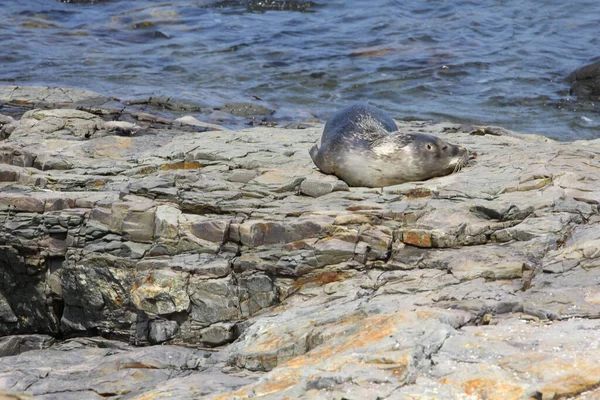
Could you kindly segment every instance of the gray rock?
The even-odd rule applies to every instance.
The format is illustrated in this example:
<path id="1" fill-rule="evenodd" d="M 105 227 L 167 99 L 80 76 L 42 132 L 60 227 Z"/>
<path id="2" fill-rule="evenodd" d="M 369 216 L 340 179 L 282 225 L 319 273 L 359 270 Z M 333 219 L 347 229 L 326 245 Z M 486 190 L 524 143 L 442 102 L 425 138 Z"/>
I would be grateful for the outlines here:
<path id="1" fill-rule="evenodd" d="M 566 77 L 566 81 L 571 84 L 571 93 L 576 95 L 580 99 L 597 101 L 600 96 L 600 62 L 596 62 L 586 65 L 574 71 Z"/>
<path id="2" fill-rule="evenodd" d="M 50 103 L 57 103 L 95 105 L 101 105 L 107 103 L 110 99 L 107 97 L 90 91 L 72 88 L 60 87 L 14 86 L 0 86 L 0 101 L 5 102 L 26 102 L 37 103 L 41 102 Z"/>
<path id="3" fill-rule="evenodd" d="M 150 343 L 155 344 L 165 342 L 175 337 L 179 326 L 176 321 L 162 320 L 154 320 L 150 322 L 148 340 L 149 338 Z"/>
<path id="4" fill-rule="evenodd" d="M 257 176 L 257 172 L 252 170 L 238 169 L 232 171 L 229 175 L 227 179 L 232 182 L 248 183 L 248 182 L 252 180 Z"/>
<path id="5" fill-rule="evenodd" d="M 223 345 L 232 342 L 235 338 L 235 334 L 234 330 L 235 324 L 230 322 L 224 323 L 219 322 L 210 325 L 209 327 L 203 329 L 199 331 L 200 336 L 200 340 L 203 345 L 211 347 Z"/>
<path id="6" fill-rule="evenodd" d="M 204 327 L 208 326 L 217 322 L 234 321 L 240 317 L 239 300 L 235 283 L 230 277 L 219 279 L 207 279 L 193 276 L 190 278 L 188 290 L 191 304 L 190 318 L 189 322 L 195 326 Z"/>
<path id="7" fill-rule="evenodd" d="M 336 178 L 319 173 L 306 151 L 321 134 L 322 126 L 299 129 L 257 128 L 242 130 L 189 131 L 192 120 L 175 121 L 139 113 L 141 130 L 124 132 L 103 120 L 113 112 L 105 106 L 80 110 L 48 104 L 13 121 L 3 119 L 0 165 L 0 331 L 0 385 L 10 391 L 43 398 L 285 398 L 553 398 L 570 397 L 593 398 L 597 391 L 600 354 L 596 354 L 600 296 L 600 228 L 598 176 L 600 141 L 560 143 L 535 135 L 520 135 L 498 127 L 470 127 L 444 123 L 398 122 L 399 129 L 437 135 L 477 152 L 480 156 L 457 174 L 379 189 L 349 188 Z M 28 101 L 36 103 L 43 91 L 31 89 Z M 10 98 L 12 92 L 1 88 L 0 95 Z M 192 349 L 207 346 L 209 353 Z"/>
<path id="8" fill-rule="evenodd" d="M 219 108 L 218 108 L 233 115 L 238 116 L 268 115 L 275 113 L 275 111 L 267 108 L 263 106 L 257 104 L 247 103 L 228 103 Z"/>
<path id="9" fill-rule="evenodd" d="M 0 357 L 12 356 L 33 350 L 41 350 L 49 347 L 54 343 L 54 339 L 47 335 L 17 335 L 5 337 L 0 339 Z"/>
<path id="10" fill-rule="evenodd" d="M 93 254 L 77 261 L 69 262 L 61 271 L 61 281 L 64 309 L 61 320 L 61 329 L 65 332 L 84 332 L 96 330 L 115 337 L 128 337 L 132 316 L 130 308 L 122 306 L 129 303 L 129 293 L 133 287 L 134 273 L 132 267 L 135 264 L 128 260 L 106 255 L 99 255 Z"/>
<path id="11" fill-rule="evenodd" d="M 335 191 L 349 191 L 348 185 L 344 182 L 340 180 L 331 181 L 319 180 L 303 180 L 300 186 L 300 191 L 301 193 L 311 197 L 320 197 Z"/>
<path id="12" fill-rule="evenodd" d="M 188 375 L 196 371 L 206 369 L 208 354 L 196 350 L 170 346 L 160 346 L 136 349 L 128 346 L 112 347 L 110 343 L 91 343 L 78 345 L 69 348 L 31 351 L 16 356 L 0 358 L 0 379 L 15 391 L 26 390 L 37 398 L 58 398 L 58 393 L 66 393 L 65 398 L 76 395 L 86 398 L 94 398 L 120 396 L 131 394 L 140 394 L 152 388 L 156 382 Z M 94 347 L 99 344 L 103 347 Z"/>

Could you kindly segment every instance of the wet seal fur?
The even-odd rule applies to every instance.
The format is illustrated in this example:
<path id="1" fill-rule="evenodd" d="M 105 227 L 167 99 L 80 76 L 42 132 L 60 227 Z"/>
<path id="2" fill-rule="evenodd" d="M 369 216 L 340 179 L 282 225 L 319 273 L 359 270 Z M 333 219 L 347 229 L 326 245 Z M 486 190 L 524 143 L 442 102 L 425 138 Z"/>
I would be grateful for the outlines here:
<path id="1" fill-rule="evenodd" d="M 393 119 L 380 109 L 366 104 L 355 104 L 336 112 L 326 124 L 321 139 L 308 151 L 318 169 L 327 174 L 333 174 L 351 186 L 382 187 L 413 181 L 420 181 L 453 173 L 465 166 L 471 155 L 465 148 L 451 144 L 435 136 L 416 133 L 400 133 Z"/>

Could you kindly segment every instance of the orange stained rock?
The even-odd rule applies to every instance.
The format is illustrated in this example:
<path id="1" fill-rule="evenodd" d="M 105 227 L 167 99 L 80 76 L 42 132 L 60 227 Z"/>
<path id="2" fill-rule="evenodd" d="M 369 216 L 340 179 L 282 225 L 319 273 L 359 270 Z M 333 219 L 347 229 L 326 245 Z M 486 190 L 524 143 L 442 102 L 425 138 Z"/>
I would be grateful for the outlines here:
<path id="1" fill-rule="evenodd" d="M 339 328 L 341 330 L 348 330 L 350 329 L 346 326 L 350 324 L 355 324 L 359 322 L 364 321 L 366 315 L 362 312 L 352 312 L 354 313 L 344 315 L 340 317 L 340 319 L 336 322 L 320 323 L 312 321 L 312 326 L 318 327 L 323 326 L 331 326 Z M 321 312 L 321 315 L 325 315 L 327 313 Z"/>
<path id="2" fill-rule="evenodd" d="M 278 393 L 291 387 L 299 383 L 302 377 L 300 371 L 296 370 L 288 370 L 284 375 L 279 374 L 276 376 L 269 379 L 263 383 L 256 386 L 253 391 L 256 397 L 270 395 L 268 394 Z"/>
<path id="3" fill-rule="evenodd" d="M 251 348 L 251 351 L 255 352 L 267 352 L 273 350 L 275 350 L 281 346 L 285 344 L 284 337 L 283 339 L 281 335 L 275 334 L 272 330 L 265 333 L 265 335 L 268 335 L 268 338 L 261 341 Z"/>
<path id="4" fill-rule="evenodd" d="M 134 281 L 133 285 L 129 293 L 133 293 L 139 289 L 144 293 L 148 295 L 155 295 L 164 291 L 164 287 L 155 284 L 154 275 L 155 274 L 151 273 L 146 276 L 141 284 L 138 283 L 138 281 Z"/>
<path id="5" fill-rule="evenodd" d="M 368 363 L 373 364 L 378 364 L 381 370 L 387 371 L 399 381 L 399 383 L 405 383 L 404 381 L 408 376 L 410 364 L 413 356 L 412 349 L 403 349 L 403 350 L 391 352 L 380 352 L 380 355 L 376 355 L 365 361 Z"/>
<path id="6" fill-rule="evenodd" d="M 431 234 L 428 232 L 422 232 L 410 231 L 408 232 L 404 232 L 402 240 L 405 244 L 409 244 L 414 245 L 420 247 L 432 247 Z"/>
<path id="7" fill-rule="evenodd" d="M 359 204 L 349 206 L 345 209 L 348 211 L 355 211 L 374 210 L 382 210 L 383 208 L 380 204 L 374 203 L 357 203 Z"/>
<path id="8" fill-rule="evenodd" d="M 296 250 L 312 249 L 315 243 L 316 243 L 318 239 L 316 238 L 305 238 L 307 239 L 302 239 L 297 241 L 291 242 L 286 243 L 283 247 L 283 250 L 287 251 Z"/>
<path id="9" fill-rule="evenodd" d="M 134 397 L 134 400 L 155 400 L 159 398 L 160 394 L 156 395 L 152 394 L 144 394 Z"/>
<path id="10" fill-rule="evenodd" d="M 343 355 L 349 351 L 365 347 L 397 332 L 399 324 L 406 323 L 413 313 L 400 312 L 389 315 L 382 315 L 364 318 L 359 318 L 360 314 L 355 314 L 350 318 L 363 328 L 338 340 L 339 335 L 324 343 L 304 355 L 298 356 L 280 365 L 269 374 L 267 380 L 247 387 L 232 393 L 211 398 L 211 400 L 240 399 L 245 399 L 268 395 L 274 393 L 278 393 L 306 380 L 303 376 L 304 368 L 309 365 L 314 366 L 319 363 L 328 362 L 333 369 L 326 366 L 320 366 L 320 369 L 329 371 L 339 369 L 352 362 L 356 363 L 360 362 L 357 358 Z M 389 370 L 392 375 L 400 378 L 404 376 L 410 361 L 409 354 L 403 353 L 389 362 L 381 362 L 383 369 Z M 272 345 L 281 339 L 274 337 L 261 343 L 259 346 Z M 334 362 L 343 358 L 343 362 Z M 343 324 L 343 320 L 335 325 Z"/>
<path id="11" fill-rule="evenodd" d="M 402 365 L 408 366 L 412 356 L 412 349 L 404 349 L 399 351 L 386 351 L 382 352 L 380 351 L 373 354 L 368 357 L 365 362 L 372 364 L 391 365 L 389 366 Z"/>
<path id="12" fill-rule="evenodd" d="M 362 314 L 354 314 L 334 323 L 332 329 L 339 328 L 340 332 L 333 339 L 326 341 L 306 354 L 293 358 L 280 366 L 292 368 L 297 368 L 315 364 L 329 359 L 334 355 L 339 356 L 344 352 L 353 349 L 358 349 L 380 340 L 384 337 L 396 332 L 396 325 L 407 318 L 404 313 L 397 313 L 392 315 L 387 315 L 364 318 Z M 281 336 L 270 331 L 264 335 L 270 336 L 250 348 L 249 352 L 267 352 L 276 350 L 283 345 L 286 344 L 289 339 L 287 335 Z M 305 327 L 315 327 L 315 321 L 306 321 Z M 363 328 L 355 332 L 356 326 L 346 326 L 349 324 L 358 325 Z M 338 337 L 342 337 L 340 344 L 333 344 Z M 353 331 L 348 335 L 343 335 L 343 331 Z"/>
<path id="13" fill-rule="evenodd" d="M 338 356 L 327 361 L 326 365 L 319 365 L 319 370 L 328 373 L 340 373 L 346 370 L 363 371 L 368 370 L 369 366 L 376 366 L 377 369 L 384 372 L 397 379 L 399 384 L 403 384 L 408 375 L 411 359 L 412 361 L 412 349 L 405 349 L 400 352 L 392 352 L 397 354 L 388 355 L 380 357 L 372 357 L 368 354 L 358 355 L 350 353 L 342 356 Z M 368 374 L 361 376 L 357 373 L 357 383 L 364 379 L 369 380 Z M 303 381 L 309 381 L 320 374 L 316 374 L 308 378 L 303 379 Z"/>
<path id="14" fill-rule="evenodd" d="M 537 388 L 538 392 L 542 393 L 542 398 L 559 398 L 572 396 L 600 387 L 600 352 L 591 350 L 585 353 L 577 352 L 569 352 L 557 354 L 551 354 L 527 353 L 503 358 L 499 364 L 504 368 L 524 373 L 536 375 L 543 381 Z"/>
<path id="15" fill-rule="evenodd" d="M 247 386 L 237 390 L 237 391 L 230 393 L 222 394 L 214 396 L 209 398 L 211 400 L 239 400 L 248 399 L 253 397 L 251 389 L 250 391 L 251 386 Z M 141 400 L 153 400 L 151 399 L 138 399 Z"/>
<path id="16" fill-rule="evenodd" d="M 141 362 L 133 361 L 129 362 L 122 362 L 124 363 L 118 362 L 117 364 L 117 368 L 118 370 L 129 369 L 156 369 L 156 367 L 145 364 Z"/>
<path id="17" fill-rule="evenodd" d="M 429 319 L 438 318 L 440 314 L 436 311 L 427 309 L 420 309 L 415 311 L 416 316 L 420 319 Z"/>
<path id="18" fill-rule="evenodd" d="M 352 213 L 354 214 L 338 215 L 336 216 L 333 225 L 356 225 L 371 224 L 373 217 L 368 215 L 360 214 L 356 214 Z"/>
<path id="19" fill-rule="evenodd" d="M 141 168 L 134 174 L 137 175 L 144 175 L 153 173 L 157 171 L 157 167 L 155 166 L 148 166 L 146 167 Z"/>
<path id="20" fill-rule="evenodd" d="M 277 229 L 281 230 L 282 226 L 276 222 L 268 221 L 263 222 L 255 222 L 250 226 L 249 233 L 260 232 L 261 234 L 261 240 L 264 240 L 264 236 L 265 237 L 272 233 L 273 230 Z M 281 232 L 276 232 L 279 233 Z"/>
<path id="21" fill-rule="evenodd" d="M 110 137 L 110 142 L 104 141 L 99 142 L 101 143 L 95 143 L 94 152 L 98 155 L 107 157 L 112 158 L 121 158 L 122 156 L 118 150 L 128 149 L 132 147 L 133 142 L 131 138 L 116 136 Z"/>
<path id="22" fill-rule="evenodd" d="M 457 382 L 448 378 L 444 378 L 440 380 L 440 384 L 457 384 L 462 387 L 467 395 L 475 395 L 478 399 L 495 400 L 515 400 L 524 398 L 526 391 L 524 387 L 518 384 L 509 382 L 505 380 L 500 380 L 488 378 L 479 378 L 463 382 Z"/>
<path id="23" fill-rule="evenodd" d="M 537 391 L 541 393 L 543 399 L 551 399 L 569 397 L 577 395 L 587 391 L 595 389 L 600 386 L 600 367 L 586 368 L 589 366 L 580 366 L 577 373 L 566 374 L 556 378 L 547 383 L 544 384 L 537 388 Z"/>
<path id="24" fill-rule="evenodd" d="M 307 378 L 304 375 L 303 365 L 294 365 L 294 363 L 289 362 L 284 364 L 273 373 L 266 381 L 257 384 L 253 386 L 253 392 L 256 397 L 278 393 L 300 383 L 313 379 L 319 374 L 313 374 Z M 397 360 L 401 363 L 393 364 L 383 363 L 382 369 L 388 371 L 393 376 L 399 379 L 403 379 L 406 373 L 410 360 L 408 355 L 404 354 Z M 329 372 L 340 371 L 351 364 L 361 364 L 363 361 L 353 356 L 344 356 L 340 357 L 335 357 L 332 361 L 334 365 L 330 367 L 322 366 L 318 369 Z"/>
<path id="25" fill-rule="evenodd" d="M 176 170 L 185 169 L 183 170 L 192 169 L 199 169 L 203 167 L 204 166 L 200 163 L 196 162 L 192 162 L 182 161 L 183 162 L 179 162 L 168 164 L 166 164 L 160 167 L 160 170 L 166 171 L 167 170 Z"/>
<path id="26" fill-rule="evenodd" d="M 360 322 L 362 329 L 342 338 L 334 338 L 322 344 L 304 355 L 296 357 L 281 366 L 289 367 L 303 367 L 306 365 L 313 365 L 343 354 L 348 351 L 362 348 L 374 343 L 396 332 L 400 322 L 407 319 L 406 313 L 396 313 L 391 315 L 381 315 L 365 318 Z"/>
<path id="27" fill-rule="evenodd" d="M 327 271 L 320 273 L 312 273 L 308 275 L 303 276 L 297 279 L 293 284 L 294 287 L 301 287 L 309 283 L 317 283 L 322 285 L 334 282 L 343 281 L 352 276 L 351 272 L 345 271 Z"/>
<path id="28" fill-rule="evenodd" d="M 348 368 L 353 366 L 357 366 L 364 363 L 361 359 L 352 355 L 345 355 L 341 356 L 338 356 L 332 359 L 328 360 L 328 363 L 324 366 L 320 365 L 318 370 L 330 373 L 335 372 L 340 372 L 344 370 L 344 368 Z M 319 376 L 319 374 L 315 374 L 314 376 Z M 311 378 L 306 380 L 313 379 Z"/>
<path id="29" fill-rule="evenodd" d="M 523 373 L 534 374 L 547 381 L 553 382 L 551 379 L 561 380 L 564 376 L 576 375 L 583 371 L 589 372 L 592 377 L 591 370 L 600 373 L 600 352 L 591 350 L 585 353 L 569 352 L 560 354 L 540 353 L 530 352 L 504 357 L 498 364 L 503 368 L 508 369 Z M 598 380 L 600 384 L 600 374 L 597 374 Z"/>
<path id="30" fill-rule="evenodd" d="M 413 188 L 402 192 L 407 198 L 408 199 L 413 199 L 431 197 L 433 193 L 429 188 Z"/>
<path id="31" fill-rule="evenodd" d="M 393 376 L 394 376 L 399 380 L 403 380 L 406 378 L 409 365 L 407 361 L 406 365 L 402 365 L 395 367 L 390 370 L 391 371 Z"/>
<path id="32" fill-rule="evenodd" d="M 144 284 L 153 284 L 154 282 L 154 275 L 153 273 L 149 273 L 144 280 Z"/>

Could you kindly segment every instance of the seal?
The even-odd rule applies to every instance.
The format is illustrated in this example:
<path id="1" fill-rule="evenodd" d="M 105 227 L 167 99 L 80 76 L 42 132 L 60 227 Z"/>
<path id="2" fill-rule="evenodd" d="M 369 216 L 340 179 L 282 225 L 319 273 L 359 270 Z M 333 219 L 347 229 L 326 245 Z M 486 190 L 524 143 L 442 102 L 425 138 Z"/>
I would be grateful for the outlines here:
<path id="1" fill-rule="evenodd" d="M 472 155 L 465 148 L 451 144 L 435 136 L 417 133 L 400 133 L 393 119 L 383 111 L 373 106 L 358 103 L 347 107 L 334 114 L 325 125 L 322 136 L 312 147 L 309 152 L 314 163 L 323 173 L 335 175 L 351 186 L 382 187 L 413 181 L 421 181 L 450 174 L 458 171 L 465 166 Z"/>

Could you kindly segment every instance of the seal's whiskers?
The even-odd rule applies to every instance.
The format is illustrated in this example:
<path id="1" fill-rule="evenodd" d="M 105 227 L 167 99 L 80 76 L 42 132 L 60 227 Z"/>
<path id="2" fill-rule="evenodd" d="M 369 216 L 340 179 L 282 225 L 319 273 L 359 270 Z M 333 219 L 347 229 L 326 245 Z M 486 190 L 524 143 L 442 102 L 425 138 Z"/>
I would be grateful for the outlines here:
<path id="1" fill-rule="evenodd" d="M 456 173 L 460 171 L 464 166 L 466 166 L 470 157 L 470 154 L 468 153 L 464 155 L 457 161 L 457 162 L 454 167 L 454 169 L 452 173 Z"/>

